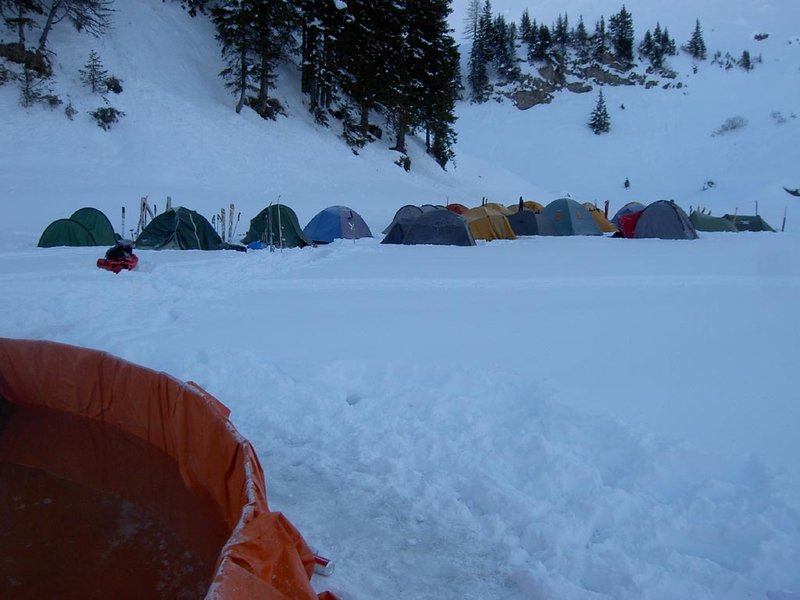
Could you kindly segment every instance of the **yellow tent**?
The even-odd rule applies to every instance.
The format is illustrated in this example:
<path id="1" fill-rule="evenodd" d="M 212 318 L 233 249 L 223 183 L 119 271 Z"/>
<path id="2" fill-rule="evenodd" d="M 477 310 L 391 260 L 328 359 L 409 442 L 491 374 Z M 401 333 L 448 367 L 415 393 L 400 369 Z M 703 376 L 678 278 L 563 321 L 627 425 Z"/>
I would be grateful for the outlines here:
<path id="1" fill-rule="evenodd" d="M 474 238 L 490 241 L 500 239 L 516 239 L 516 237 L 505 215 L 505 214 L 487 206 L 481 206 L 469 210 L 461 216 L 467 221 Z"/>
<path id="2" fill-rule="evenodd" d="M 541 212 L 545 206 L 533 200 L 527 200 L 523 202 L 523 209 L 531 210 L 537 213 Z M 508 205 L 508 210 L 515 212 L 519 209 L 519 203 L 516 204 Z"/>
<path id="3" fill-rule="evenodd" d="M 507 215 L 514 211 L 511 210 L 503 205 L 499 203 L 491 203 L 487 203 L 482 206 L 495 210 L 503 215 Z"/>
<path id="4" fill-rule="evenodd" d="M 617 227 L 606 218 L 603 211 L 592 203 L 586 202 L 583 205 L 589 212 L 596 222 L 601 231 L 605 233 L 608 232 L 616 232 L 618 231 Z"/>

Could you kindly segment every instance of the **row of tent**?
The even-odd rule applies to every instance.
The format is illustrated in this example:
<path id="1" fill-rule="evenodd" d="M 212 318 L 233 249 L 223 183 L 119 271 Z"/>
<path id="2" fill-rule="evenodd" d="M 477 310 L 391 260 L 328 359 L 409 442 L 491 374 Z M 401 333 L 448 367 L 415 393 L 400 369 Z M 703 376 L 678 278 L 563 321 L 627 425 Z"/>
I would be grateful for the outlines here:
<path id="1" fill-rule="evenodd" d="M 601 209 L 589 203 L 581 204 L 571 198 L 561 198 L 544 205 L 528 200 L 509 206 L 488 202 L 472 209 L 456 202 L 446 206 L 424 205 L 407 205 L 400 208 L 384 231 L 383 244 L 475 245 L 476 240 L 514 239 L 519 236 L 612 235 L 629 238 L 697 239 L 697 231 L 775 231 L 759 216 L 727 215 L 716 217 L 694 210 L 689 217 L 674 201 L 656 201 L 647 206 L 637 202 L 626 203 L 610 220 Z M 346 206 L 330 206 L 316 215 L 301 229 L 296 213 L 286 204 L 270 204 L 254 217 L 241 243 L 249 248 L 271 247 L 290 248 L 329 243 L 337 239 L 355 239 L 372 236 L 370 228 L 356 211 Z M 185 207 L 169 208 L 157 216 L 144 228 L 135 241 L 136 247 L 142 249 L 191 249 L 216 250 L 243 247 L 225 242 L 205 217 Z M 39 241 L 39 247 L 68 246 L 112 246 L 119 238 L 107 217 L 98 209 L 87 207 L 77 211 L 68 219 L 57 219 L 46 228 Z"/>

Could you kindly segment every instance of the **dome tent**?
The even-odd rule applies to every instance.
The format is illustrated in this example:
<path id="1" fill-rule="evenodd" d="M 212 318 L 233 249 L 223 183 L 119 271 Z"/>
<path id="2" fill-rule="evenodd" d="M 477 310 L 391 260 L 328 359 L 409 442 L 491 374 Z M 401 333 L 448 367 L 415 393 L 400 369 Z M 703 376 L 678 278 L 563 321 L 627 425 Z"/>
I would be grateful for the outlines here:
<path id="1" fill-rule="evenodd" d="M 206 250 L 221 250 L 227 247 L 208 220 L 197 212 L 184 207 L 171 208 L 156 216 L 142 231 L 137 238 L 135 244 L 138 249 L 174 249 L 187 250 L 191 249 Z"/>
<path id="2" fill-rule="evenodd" d="M 406 227 L 424 212 L 420 207 L 408 204 L 401 207 L 395 214 L 392 221 L 382 232 L 384 234 L 388 234 L 397 223 L 403 223 Z"/>
<path id="3" fill-rule="evenodd" d="M 517 238 L 505 214 L 487 205 L 477 207 L 473 208 L 461 215 L 466 221 L 474 238 L 488 241 L 495 240 L 512 240 Z"/>
<path id="4" fill-rule="evenodd" d="M 686 214 L 674 201 L 660 200 L 650 204 L 641 212 L 635 226 L 634 237 L 639 238 L 682 239 L 698 239 L 697 232 Z"/>
<path id="5" fill-rule="evenodd" d="M 40 501 L 26 503 L 31 510 L 15 510 L 14 536 L 0 535 L 0 542 L 14 559 L 0 568 L 14 570 L 13 577 L 33 597 L 57 596 L 65 584 L 75 597 L 203 597 L 209 599 L 292 598 L 312 600 L 318 597 L 309 583 L 315 558 L 299 533 L 282 514 L 269 511 L 261 466 L 251 446 L 228 421 L 228 409 L 193 383 L 184 383 L 101 352 L 49 342 L 0 339 L 0 473 L 19 496 Z M 0 496 L 0 503 L 11 501 L 10 494 Z M 107 522 L 100 519 L 107 513 L 116 518 Z M 33 509 L 46 503 L 47 511 Z M 10 578 L 2 577 L 0 589 Z"/>
<path id="6" fill-rule="evenodd" d="M 326 208 L 313 217 L 303 230 L 304 235 L 316 243 L 329 243 L 336 239 L 356 239 L 366 237 L 372 237 L 371 231 L 360 215 L 349 207 L 337 205 Z"/>
<path id="7" fill-rule="evenodd" d="M 402 241 L 403 245 L 417 245 L 421 244 L 467 246 L 476 246 L 475 241 L 465 220 L 460 216 L 446 209 L 440 209 L 424 213 L 411 223 Z"/>
<path id="8" fill-rule="evenodd" d="M 97 245 L 106 245 L 111 246 L 115 244 L 118 238 L 114 231 L 112 224 L 104 213 L 97 209 L 90 207 L 84 207 L 74 212 L 70 217 L 71 220 L 81 223 L 92 235 Z"/>
<path id="9" fill-rule="evenodd" d="M 304 247 L 313 245 L 313 241 L 305 235 L 299 223 L 296 213 L 288 206 L 284 204 L 271 204 L 262 210 L 251 220 L 249 229 L 242 241 L 243 244 L 261 243 L 270 246 L 284 248 Z"/>
<path id="10" fill-rule="evenodd" d="M 632 201 L 627 203 L 620 208 L 610 220 L 612 224 L 618 227 L 620 226 L 619 219 L 624 216 L 642 211 L 645 207 L 645 205 L 641 203 L 636 201 Z"/>
<path id="11" fill-rule="evenodd" d="M 96 246 L 95 240 L 88 229 L 80 223 L 71 219 L 58 219 L 48 225 L 39 239 L 38 246 L 46 248 L 64 246 Z"/>
<path id="12" fill-rule="evenodd" d="M 540 214 L 540 234 L 560 236 L 571 235 L 601 235 L 602 233 L 595 220 L 584 206 L 571 198 L 560 198 L 549 203 Z"/>
<path id="13" fill-rule="evenodd" d="M 106 215 L 97 209 L 90 207 L 84 207 L 74 212 L 69 219 L 59 219 L 51 223 L 43 232 L 38 243 L 38 247 L 77 246 L 110 246 L 116 243 L 118 237 L 115 233 L 112 225 Z"/>
<path id="14" fill-rule="evenodd" d="M 731 221 L 735 227 L 737 231 L 746 231 L 755 232 L 764 231 L 775 232 L 775 229 L 770 226 L 760 215 L 733 215 L 727 214 L 723 216 L 723 218 Z"/>

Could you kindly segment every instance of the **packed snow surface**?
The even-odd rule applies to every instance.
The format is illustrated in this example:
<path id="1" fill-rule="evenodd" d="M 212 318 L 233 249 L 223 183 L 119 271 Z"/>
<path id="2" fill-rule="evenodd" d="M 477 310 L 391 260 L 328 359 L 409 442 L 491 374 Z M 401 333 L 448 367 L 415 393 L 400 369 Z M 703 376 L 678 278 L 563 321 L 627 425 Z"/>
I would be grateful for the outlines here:
<path id="1" fill-rule="evenodd" d="M 209 22 L 189 19 L 176 3 L 116 1 L 115 29 L 103 40 L 82 37 L 62 26 L 52 34 L 59 51 L 56 90 L 80 109 L 73 122 L 48 109 L 19 110 L 13 85 L 0 86 L 0 170 L 4 210 L 0 225 L 0 336 L 58 341 L 105 350 L 142 365 L 197 382 L 231 408 L 233 424 L 252 442 L 265 468 L 270 506 L 287 514 L 313 546 L 337 562 L 333 576 L 313 582 L 346 600 L 459 598 L 481 600 L 798 600 L 800 596 L 800 392 L 797 371 L 800 360 L 800 201 L 782 190 L 799 187 L 800 6 L 793 1 L 627 2 L 640 34 L 659 20 L 681 44 L 701 17 L 709 50 L 762 52 L 764 61 L 748 74 L 674 58 L 684 89 L 607 88 L 612 133 L 595 137 L 585 124 L 596 94 L 559 95 L 550 106 L 519 111 L 510 104 L 459 105 L 457 164 L 442 172 L 412 139 L 410 174 L 396 166 L 388 139 L 353 155 L 336 133 L 312 124 L 288 71 L 277 92 L 290 117 L 267 123 L 246 110 L 239 116 L 216 74 L 222 67 Z M 381 232 L 401 205 L 457 201 L 474 207 L 483 196 L 509 205 L 522 196 L 545 203 L 566 193 L 581 201 L 610 201 L 612 213 L 626 202 L 673 198 L 685 208 L 704 205 L 716 214 L 760 212 L 778 233 L 703 234 L 695 241 L 533 237 L 466 248 L 380 245 Z M 296 211 L 302 226 L 327 205 L 348 205 L 362 214 L 376 238 L 272 252 L 139 251 L 139 269 L 117 275 L 94 268 L 105 248 L 35 248 L 46 225 L 86 205 L 102 209 L 124 236 L 135 228 L 142 195 L 162 209 L 166 198 L 210 216 L 235 201 L 238 237 L 262 208 L 279 198 Z M 77 73 L 94 47 L 125 90 L 108 100 L 127 115 L 108 133 L 94 126 L 85 113 L 103 102 L 78 85 Z M 545 22 L 564 10 L 587 21 L 618 11 L 617 2 L 540 2 Z M 721 136 L 711 135 L 728 117 L 745 116 L 748 126 Z M 498 0 L 492 6 L 516 20 L 525 4 Z M 452 20 L 457 30 L 467 2 L 458 2 Z M 752 39 L 759 30 L 771 33 L 762 43 Z"/>

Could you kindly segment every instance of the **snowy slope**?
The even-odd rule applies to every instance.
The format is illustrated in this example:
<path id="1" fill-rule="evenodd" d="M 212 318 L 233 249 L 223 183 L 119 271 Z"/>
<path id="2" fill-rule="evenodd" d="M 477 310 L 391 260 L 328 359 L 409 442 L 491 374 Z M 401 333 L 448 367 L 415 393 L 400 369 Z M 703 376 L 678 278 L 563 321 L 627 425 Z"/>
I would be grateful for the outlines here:
<path id="1" fill-rule="evenodd" d="M 59 51 L 56 90 L 81 110 L 73 122 L 48 109 L 17 110 L 15 90 L 0 86 L 0 177 L 4 215 L 0 225 L 0 336 L 50 339 L 105 350 L 205 387 L 232 409 L 233 422 L 252 442 L 265 466 L 270 505 L 286 513 L 311 543 L 338 562 L 334 577 L 314 582 L 344 599 L 619 600 L 797 600 L 800 596 L 800 449 L 797 376 L 800 296 L 800 207 L 777 186 L 798 186 L 798 118 L 777 126 L 770 112 L 798 113 L 800 65 L 796 2 L 719 2 L 627 3 L 639 30 L 662 21 L 680 43 L 701 17 L 709 48 L 739 54 L 755 31 L 771 32 L 759 47 L 765 59 L 752 73 L 724 72 L 678 60 L 687 91 L 607 88 L 614 127 L 609 136 L 594 136 L 584 124 L 595 95 L 558 97 L 551 106 L 519 111 L 509 103 L 460 107 L 457 167 L 443 172 L 413 147 L 411 174 L 394 165 L 388 142 L 375 144 L 356 157 L 334 134 L 309 122 L 292 78 L 283 77 L 278 94 L 291 117 L 267 123 L 250 113 L 237 114 L 216 73 L 222 67 L 209 24 L 159 0 L 117 1 L 116 29 L 103 41 L 80 37 L 64 27 L 53 32 Z M 707 234 L 694 242 L 539 237 L 463 248 L 382 246 L 378 235 L 400 204 L 453 201 L 476 205 L 481 196 L 509 203 L 521 195 L 545 201 L 567 192 L 582 200 L 611 200 L 613 210 L 627 200 L 673 197 L 681 203 L 749 213 L 756 198 L 766 219 L 778 227 L 788 205 L 787 232 L 782 234 Z M 162 206 L 166 197 L 209 215 L 233 201 L 242 213 L 239 234 L 262 206 L 281 197 L 305 223 L 320 209 L 339 202 L 359 210 L 378 238 L 274 253 L 140 251 L 140 269 L 117 276 L 93 268 L 99 249 L 35 249 L 45 225 L 87 204 L 104 209 L 117 227 L 121 205 L 133 214 L 142 195 Z M 84 114 L 99 104 L 76 84 L 90 47 L 97 49 L 109 71 L 123 79 L 124 93 L 109 99 L 127 115 L 112 132 L 102 132 Z M 532 15 L 551 20 L 563 9 L 587 19 L 619 10 L 617 2 L 537 2 Z M 750 119 L 746 129 L 713 139 L 711 132 L 736 113 Z M 518 19 L 523 4 L 496 0 L 492 5 Z M 718 187 L 699 191 L 709 177 Z"/>

